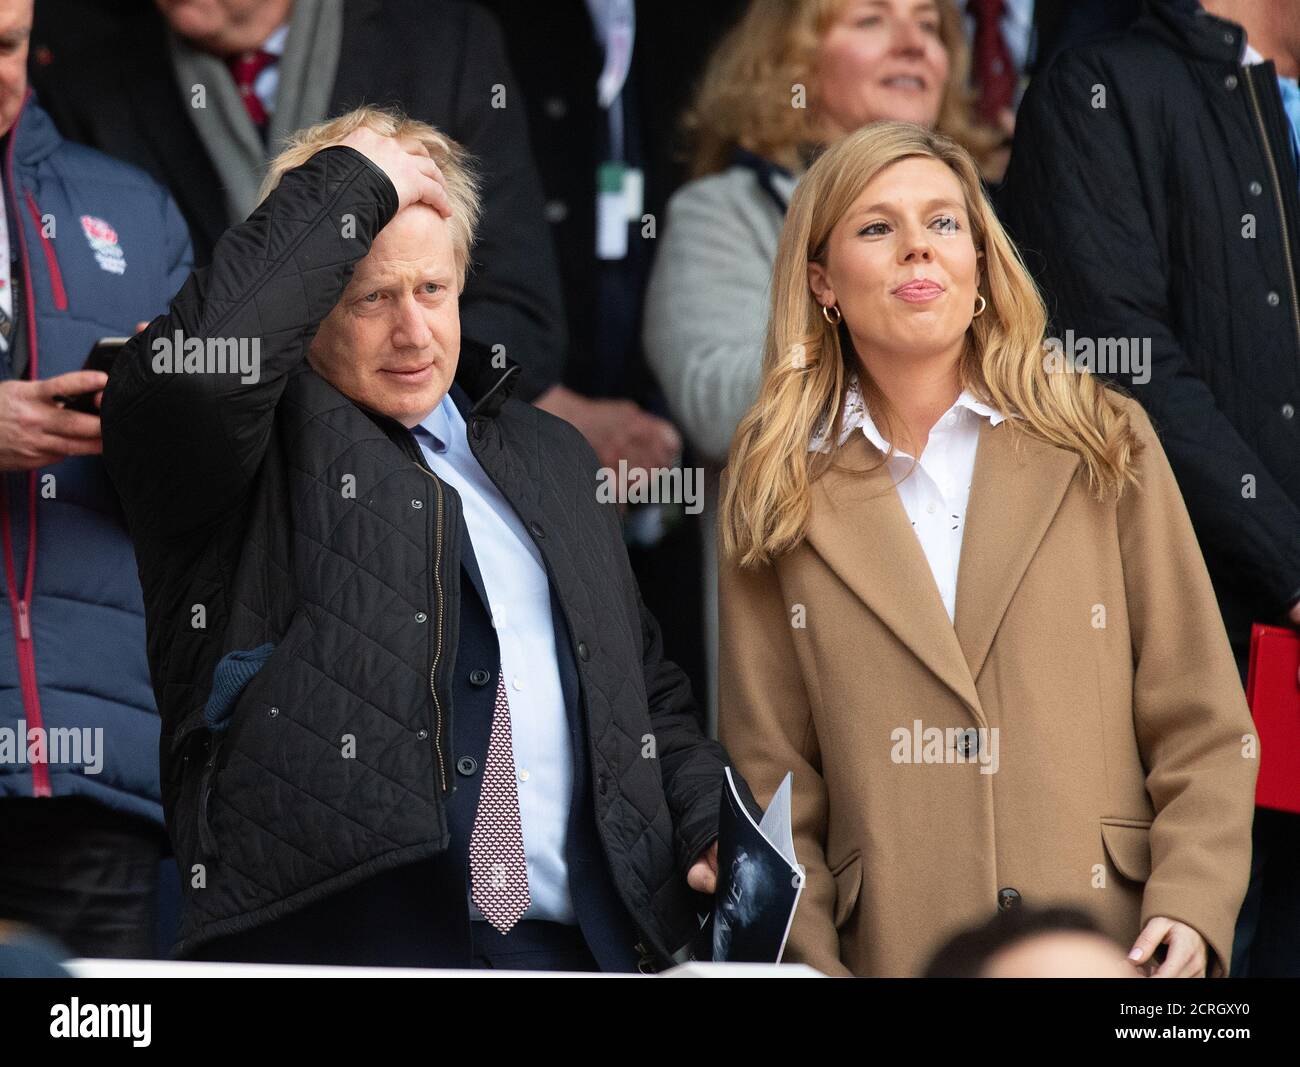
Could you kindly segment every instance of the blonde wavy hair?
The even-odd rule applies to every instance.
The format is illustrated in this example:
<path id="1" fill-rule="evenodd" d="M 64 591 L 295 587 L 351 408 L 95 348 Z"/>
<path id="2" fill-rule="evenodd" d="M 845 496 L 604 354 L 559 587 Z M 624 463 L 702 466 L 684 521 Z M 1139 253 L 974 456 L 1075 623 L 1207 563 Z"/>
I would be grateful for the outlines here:
<path id="1" fill-rule="evenodd" d="M 452 213 L 447 221 L 451 232 L 459 285 L 463 289 L 470 263 L 471 251 L 481 214 L 480 185 L 470 153 L 457 142 L 429 124 L 410 118 L 397 109 L 363 106 L 335 118 L 298 131 L 285 139 L 284 147 L 270 163 L 258 195 L 259 204 L 277 187 L 285 173 L 301 165 L 324 148 L 336 146 L 355 130 L 364 126 L 383 136 L 418 142 L 424 146 L 441 171 Z"/>
<path id="2" fill-rule="evenodd" d="M 726 170 L 738 146 L 798 174 L 804 169 L 807 157 L 820 146 L 816 129 L 817 55 L 821 40 L 851 0 L 752 0 L 738 23 L 724 36 L 709 60 L 692 105 L 682 121 L 691 157 L 690 174 L 696 178 Z M 1002 135 L 977 119 L 974 92 L 968 87 L 971 61 L 962 18 L 950 0 L 937 0 L 939 36 L 949 56 L 949 72 L 935 128 L 966 148 L 983 168 L 1002 141 Z M 792 85 L 807 85 L 810 97 L 807 108 L 791 107 Z"/>
<path id="3" fill-rule="evenodd" d="M 829 325 L 808 283 L 809 263 L 825 264 L 830 232 L 875 176 L 891 164 L 912 157 L 931 157 L 950 167 L 962 185 L 975 248 L 984 255 L 979 291 L 988 303 L 984 313 L 972 319 L 959 368 L 961 384 L 1009 418 L 1004 425 L 1080 455 L 1096 498 L 1120 495 L 1127 484 L 1137 484 L 1134 467 L 1139 445 L 1117 393 L 1084 369 L 1052 370 L 1045 351 L 1046 314 L 1041 296 L 983 192 L 975 165 L 967 151 L 940 134 L 907 123 L 876 123 L 843 138 L 816 161 L 795 189 L 775 260 L 759 397 L 739 424 L 732 446 L 720 519 L 722 552 L 745 566 L 766 562 L 802 542 L 810 511 L 812 481 L 835 461 L 847 386 L 856 373 L 868 406 L 881 407 L 881 393 L 855 355 L 846 330 Z M 829 426 L 830 453 L 809 453 L 812 435 Z"/>

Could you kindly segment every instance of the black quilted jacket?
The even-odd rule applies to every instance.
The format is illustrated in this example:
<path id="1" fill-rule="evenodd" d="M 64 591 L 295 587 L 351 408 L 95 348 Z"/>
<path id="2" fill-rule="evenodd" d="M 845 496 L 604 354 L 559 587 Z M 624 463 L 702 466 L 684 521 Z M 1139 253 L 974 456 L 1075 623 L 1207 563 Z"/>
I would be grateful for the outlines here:
<path id="1" fill-rule="evenodd" d="M 1209 15 L 1193 0 L 1151 0 L 1126 36 L 1065 52 L 1033 80 L 1018 114 L 1015 144 L 999 207 L 1049 299 L 1057 338 L 1150 348 L 1147 373 L 1110 373 L 1148 409 L 1191 513 L 1239 664 L 1246 663 L 1252 621 L 1277 622 L 1300 594 L 1300 186 L 1273 63 L 1242 67 L 1242 27 Z"/>
<path id="2" fill-rule="evenodd" d="M 444 797 L 455 776 L 444 766 L 453 719 L 450 676 L 456 653 L 459 498 L 424 467 L 415 441 L 399 423 L 353 404 L 306 365 L 305 349 L 374 237 L 397 208 L 390 180 L 357 152 L 328 148 L 291 173 L 249 220 L 224 234 L 209 268 L 193 273 L 165 315 L 125 348 L 114 369 L 102 406 L 105 458 L 128 515 L 144 592 L 150 667 L 162 718 L 163 804 L 187 896 L 178 956 L 210 938 L 254 927 L 380 871 L 438 853 L 449 844 Z M 596 502 L 596 457 L 572 427 L 508 396 L 512 377 L 466 349 L 457 378 L 476 402 L 469 423 L 472 450 L 533 534 L 564 610 L 580 674 L 598 830 L 620 896 L 661 964 L 690 938 L 698 898 L 685 885 L 685 870 L 715 833 L 725 752 L 701 734 L 687 680 L 661 653 L 660 630 L 643 605 L 628 564 L 616 510 Z M 159 373 L 153 368 L 153 342 L 180 333 L 186 338 L 259 338 L 261 367 L 255 384 L 230 373 Z M 211 734 L 201 718 L 218 659 L 270 641 L 275 651 L 237 699 L 228 730 Z M 354 735 L 357 758 L 339 758 L 344 734 Z"/>

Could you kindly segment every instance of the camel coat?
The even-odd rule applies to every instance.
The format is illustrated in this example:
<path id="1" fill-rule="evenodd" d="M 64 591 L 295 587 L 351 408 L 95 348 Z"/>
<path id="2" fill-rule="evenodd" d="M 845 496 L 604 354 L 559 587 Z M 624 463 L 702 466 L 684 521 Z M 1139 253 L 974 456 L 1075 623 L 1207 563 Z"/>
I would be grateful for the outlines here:
<path id="1" fill-rule="evenodd" d="M 1102 504 L 1091 497 L 1080 458 L 1017 431 L 1012 420 L 982 423 L 960 560 L 953 624 L 879 452 L 857 431 L 840 447 L 839 464 L 814 482 L 807 538 L 773 564 L 742 570 L 723 560 L 720 577 L 720 739 L 764 806 L 788 770 L 793 772 L 795 846 L 807 878 L 784 957 L 835 975 L 916 976 L 948 936 L 1009 906 L 1063 904 L 1084 907 L 1127 952 L 1146 920 L 1161 915 L 1193 926 L 1207 940 L 1210 976 L 1225 972 L 1249 872 L 1257 748 L 1251 719 L 1198 545 L 1168 462 L 1144 411 L 1123 400 L 1144 448 L 1137 461 L 1141 487 Z"/>

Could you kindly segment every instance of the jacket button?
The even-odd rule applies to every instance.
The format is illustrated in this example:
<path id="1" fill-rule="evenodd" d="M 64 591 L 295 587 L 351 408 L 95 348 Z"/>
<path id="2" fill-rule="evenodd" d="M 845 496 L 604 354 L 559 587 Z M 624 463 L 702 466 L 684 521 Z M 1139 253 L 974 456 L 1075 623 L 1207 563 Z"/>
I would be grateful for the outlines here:
<path id="1" fill-rule="evenodd" d="M 605 795 L 607 791 L 607 779 L 603 774 L 598 776 L 597 783 L 598 790 L 601 795 Z"/>
<path id="2" fill-rule="evenodd" d="M 417 733 L 417 738 L 420 740 L 426 740 L 429 735 L 427 729 L 420 729 Z"/>
<path id="3" fill-rule="evenodd" d="M 553 96 L 546 99 L 544 106 L 548 117 L 554 120 L 562 119 L 567 114 L 567 106 L 563 98 L 557 96 Z"/>
<path id="4" fill-rule="evenodd" d="M 580 641 L 577 647 L 577 652 L 580 659 L 585 662 L 589 660 L 590 654 L 588 647 L 585 643 Z"/>
<path id="5" fill-rule="evenodd" d="M 1295 413 L 1295 409 L 1293 405 L 1289 403 L 1282 404 L 1281 411 L 1282 417 L 1289 420 L 1293 418 Z"/>
<path id="6" fill-rule="evenodd" d="M 418 623 L 422 623 L 426 622 L 428 617 L 427 614 L 422 611 L 415 612 L 414 620 Z"/>
<path id="7" fill-rule="evenodd" d="M 955 746 L 958 752 L 966 758 L 970 757 L 978 751 L 978 736 L 973 730 L 964 732 L 958 739 Z"/>
<path id="8" fill-rule="evenodd" d="M 1224 85 L 1229 90 L 1233 90 L 1237 87 L 1238 81 L 1236 75 L 1229 73 L 1224 79 Z"/>
<path id="9" fill-rule="evenodd" d="M 472 419 L 470 427 L 473 437 L 477 440 L 482 439 L 486 430 L 486 419 L 480 416 Z"/>
<path id="10" fill-rule="evenodd" d="M 528 524 L 529 531 L 537 538 L 545 538 L 545 533 L 543 527 L 535 520 L 530 520 Z"/>
<path id="11" fill-rule="evenodd" d="M 562 222 L 568 216 L 568 209 L 567 204 L 560 200 L 551 200 L 546 203 L 544 207 L 544 216 L 549 223 L 556 224 Z"/>
<path id="12" fill-rule="evenodd" d="M 418 510 L 423 508 L 423 501 L 419 499 L 412 499 L 411 504 L 412 508 Z"/>
<path id="13" fill-rule="evenodd" d="M 486 669 L 479 668 L 471 671 L 469 677 L 470 683 L 476 687 L 481 687 L 487 684 L 490 677 L 489 673 Z"/>
<path id="14" fill-rule="evenodd" d="M 1267 295 L 1266 300 L 1269 306 L 1274 307 L 1278 306 L 1280 303 L 1280 294 L 1276 291 L 1270 291 Z"/>
<path id="15" fill-rule="evenodd" d="M 1258 181 L 1251 181 L 1249 184 L 1248 189 L 1251 195 L 1258 196 L 1262 194 L 1263 188 L 1262 184 Z"/>
<path id="16" fill-rule="evenodd" d="M 1016 889 L 1008 887 L 999 890 L 998 895 L 998 907 L 1000 911 L 1007 911 L 1020 905 L 1021 901 L 1021 895 Z"/>
<path id="17" fill-rule="evenodd" d="M 272 706 L 269 710 L 269 717 L 277 717 L 279 713 L 278 707 Z"/>
<path id="18" fill-rule="evenodd" d="M 478 768 L 477 762 L 473 757 L 463 756 L 458 759 L 456 766 L 459 773 L 464 776 L 471 776 L 475 774 Z"/>

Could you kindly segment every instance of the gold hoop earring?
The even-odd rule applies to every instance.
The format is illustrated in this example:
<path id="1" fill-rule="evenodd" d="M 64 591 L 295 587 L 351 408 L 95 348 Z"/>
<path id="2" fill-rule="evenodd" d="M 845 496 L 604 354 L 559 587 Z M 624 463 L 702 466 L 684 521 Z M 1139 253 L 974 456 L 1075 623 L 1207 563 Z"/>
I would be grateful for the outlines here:
<path id="1" fill-rule="evenodd" d="M 974 311 L 973 317 L 978 317 L 986 310 L 987 302 L 982 294 L 977 294 L 977 299 L 979 302 L 978 310 Z"/>
<path id="2" fill-rule="evenodd" d="M 829 324 L 836 327 L 842 320 L 842 313 L 836 304 L 827 306 L 823 305 L 821 310 L 824 317 Z M 834 317 L 830 316 L 832 311 L 834 312 Z"/>

